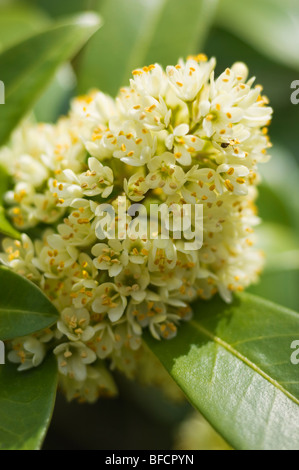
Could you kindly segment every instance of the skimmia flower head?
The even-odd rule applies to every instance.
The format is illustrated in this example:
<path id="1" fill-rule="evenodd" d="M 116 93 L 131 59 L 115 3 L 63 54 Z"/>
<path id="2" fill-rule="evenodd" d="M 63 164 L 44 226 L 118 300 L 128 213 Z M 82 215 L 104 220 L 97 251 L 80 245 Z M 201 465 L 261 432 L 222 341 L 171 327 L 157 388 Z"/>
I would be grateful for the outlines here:
<path id="1" fill-rule="evenodd" d="M 4 265 L 38 285 L 59 310 L 61 317 L 54 327 L 37 335 L 12 341 L 9 357 L 22 370 L 39 366 L 50 349 L 57 358 L 61 384 L 68 397 L 94 402 L 99 395 L 114 395 L 116 388 L 108 367 L 139 377 L 141 369 L 152 360 L 142 344 L 143 331 L 148 330 L 156 340 L 170 340 L 179 333 L 180 322 L 189 320 L 192 315 L 191 303 L 197 299 L 208 300 L 218 292 L 227 303 L 231 301 L 233 292 L 240 291 L 256 281 L 263 264 L 263 256 L 254 246 L 255 238 L 253 228 L 259 222 L 255 205 L 259 180 L 258 165 L 267 161 L 270 144 L 266 129 L 272 118 L 272 110 L 254 78 L 249 80 L 247 66 L 238 62 L 217 77 L 214 72 L 216 61 L 201 54 L 164 69 L 157 64 L 135 70 L 128 87 L 122 88 L 115 100 L 97 90 L 73 100 L 69 115 L 60 119 L 56 124 L 32 124 L 27 121 L 14 133 L 10 145 L 0 151 L 0 161 L 12 177 L 13 185 L 4 197 L 7 215 L 22 235 L 20 240 L 4 239 L 0 260 Z M 184 220 L 188 215 L 191 228 L 196 229 L 193 207 L 201 205 L 202 243 L 195 248 L 185 243 L 188 238 L 182 225 L 167 226 L 169 236 L 165 237 L 160 225 L 138 227 L 132 211 L 136 202 L 145 221 L 149 216 L 151 206 L 173 208 Z M 103 204 L 114 209 L 105 213 L 107 227 L 103 229 Z M 126 211 L 125 221 L 121 215 L 121 203 Z"/>

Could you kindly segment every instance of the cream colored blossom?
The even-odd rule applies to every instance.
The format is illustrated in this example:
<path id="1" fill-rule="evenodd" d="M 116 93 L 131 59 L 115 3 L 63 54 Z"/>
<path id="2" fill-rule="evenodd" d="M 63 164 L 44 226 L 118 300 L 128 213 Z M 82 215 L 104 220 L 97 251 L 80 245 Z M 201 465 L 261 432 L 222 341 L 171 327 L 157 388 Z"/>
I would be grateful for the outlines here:
<path id="1" fill-rule="evenodd" d="M 255 203 L 260 176 L 259 165 L 268 161 L 271 144 L 266 130 L 273 113 L 260 86 L 251 78 L 245 64 L 237 63 L 215 76 L 216 61 L 200 53 L 165 69 L 156 64 L 134 70 L 132 81 L 114 99 L 97 90 L 73 100 L 70 113 L 55 124 L 34 124 L 27 120 L 13 134 L 10 144 L 0 150 L 0 161 L 11 177 L 11 185 L 3 198 L 6 216 L 21 233 L 20 240 L 4 239 L 0 263 L 36 284 L 61 312 L 57 323 L 48 331 L 10 342 L 9 359 L 23 370 L 38 366 L 50 350 L 57 357 L 61 385 L 68 397 L 93 402 L 101 395 L 114 395 L 117 389 L 104 363 L 130 377 L 142 375 L 138 369 L 142 363 L 144 375 L 153 376 L 149 356 L 143 348 L 143 335 L 146 330 L 157 340 L 171 339 L 180 332 L 180 322 L 191 320 L 193 300 L 208 300 L 218 293 L 227 303 L 232 300 L 234 292 L 239 292 L 257 280 L 263 265 L 263 256 L 255 247 L 254 227 L 259 223 Z M 201 243 L 192 248 L 188 243 L 196 231 Z M 161 217 L 148 225 L 153 205 Z M 199 204 L 203 210 L 199 215 L 201 230 L 196 224 L 195 209 Z"/>

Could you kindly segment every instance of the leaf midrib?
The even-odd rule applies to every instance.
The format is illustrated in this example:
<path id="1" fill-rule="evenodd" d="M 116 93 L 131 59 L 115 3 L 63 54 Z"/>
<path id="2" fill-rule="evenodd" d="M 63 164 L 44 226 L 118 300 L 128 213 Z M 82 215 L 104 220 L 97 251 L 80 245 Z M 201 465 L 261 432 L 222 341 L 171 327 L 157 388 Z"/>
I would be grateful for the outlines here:
<path id="1" fill-rule="evenodd" d="M 299 405 L 299 400 L 293 395 L 284 388 L 279 382 L 272 378 L 249 359 L 237 350 L 233 348 L 230 344 L 223 340 L 219 337 L 215 335 L 200 324 L 194 320 L 189 323 L 201 333 L 209 338 L 222 347 L 228 352 L 233 355 L 244 363 L 254 371 L 283 393 L 296 404 Z"/>
<path id="2" fill-rule="evenodd" d="M 1 314 L 10 315 L 14 314 L 27 315 L 31 315 L 44 317 L 49 318 L 58 318 L 57 314 L 55 313 L 52 314 L 50 313 L 45 314 L 41 312 L 35 311 L 22 310 L 13 308 L 12 307 L 10 312 L 7 311 L 7 308 L 4 308 L 6 309 L 0 307 L 0 316 Z"/>

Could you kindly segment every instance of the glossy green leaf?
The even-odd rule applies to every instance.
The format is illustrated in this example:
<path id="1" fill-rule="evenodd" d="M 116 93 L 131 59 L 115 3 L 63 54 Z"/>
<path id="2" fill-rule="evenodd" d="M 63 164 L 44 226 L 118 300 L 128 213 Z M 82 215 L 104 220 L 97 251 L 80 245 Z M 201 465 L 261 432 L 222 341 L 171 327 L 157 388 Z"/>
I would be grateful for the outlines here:
<path id="1" fill-rule="evenodd" d="M 0 340 L 5 341 L 36 332 L 53 325 L 57 320 L 59 316 L 58 312 L 54 306 L 40 290 L 32 283 L 24 278 L 5 268 L 1 267 L 0 270 Z"/>
<path id="2" fill-rule="evenodd" d="M 39 450 L 45 437 L 52 415 L 55 402 L 57 383 L 57 364 L 52 354 L 39 368 L 24 372 L 18 372 L 16 366 L 11 364 L 0 366 L 0 450 Z"/>
<path id="3" fill-rule="evenodd" d="M 299 70 L 299 57 L 298 53 L 299 47 L 299 9 L 298 2 L 294 0 L 253 0 L 240 2 L 239 0 L 220 0 L 217 19 L 219 25 L 227 30 L 232 32 L 253 46 L 257 50 L 282 63 L 293 67 Z"/>
<path id="4" fill-rule="evenodd" d="M 192 321 L 181 326 L 177 337 L 165 344 L 165 341 L 158 342 L 148 336 L 147 343 L 191 401 L 213 426 L 234 448 L 243 450 L 292 449 L 299 450 L 299 394 L 298 365 L 291 364 L 292 342 L 299 339 L 299 314 L 248 294 L 237 295 L 232 305 L 225 304 L 218 298 L 208 302 L 199 301 L 194 306 L 195 315 Z"/>
<path id="5" fill-rule="evenodd" d="M 5 213 L 3 206 L 3 196 L 8 189 L 9 185 L 9 176 L 4 169 L 0 165 L 0 233 L 11 237 L 14 238 L 18 239 L 20 236 L 19 232 L 13 228 L 6 218 Z"/>
<path id="6" fill-rule="evenodd" d="M 198 48 L 202 45 L 211 23 L 217 0 L 184 0 L 132 0 L 106 0 L 104 4 L 100 3 L 100 12 L 104 19 L 104 27 L 94 37 L 90 42 L 84 53 L 79 72 L 79 88 L 82 93 L 91 88 L 97 87 L 113 95 L 117 92 L 119 87 L 127 84 L 133 69 L 157 62 L 165 65 L 176 63 L 179 57 L 199 52 Z"/>
<path id="7" fill-rule="evenodd" d="M 9 138 L 11 132 L 21 119 L 30 109 L 46 87 L 50 83 L 59 67 L 76 53 L 98 28 L 100 24 L 98 16 L 90 13 L 72 18 L 68 22 L 56 25 L 42 33 L 35 35 L 5 51 L 0 54 L 0 63 L 1 79 L 5 85 L 5 105 L 0 107 L 0 146 Z"/>

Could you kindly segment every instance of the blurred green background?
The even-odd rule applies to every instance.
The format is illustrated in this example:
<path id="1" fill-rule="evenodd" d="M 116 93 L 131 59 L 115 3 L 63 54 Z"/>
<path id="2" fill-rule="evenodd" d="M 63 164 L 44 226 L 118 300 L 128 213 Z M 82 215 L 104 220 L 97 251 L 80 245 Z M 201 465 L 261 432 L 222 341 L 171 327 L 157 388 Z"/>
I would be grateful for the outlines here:
<path id="1" fill-rule="evenodd" d="M 96 87 L 114 95 L 118 88 L 127 83 L 132 69 L 155 62 L 165 65 L 175 63 L 180 56 L 203 52 L 218 59 L 218 73 L 237 60 L 246 62 L 269 98 L 275 112 L 270 134 L 274 145 L 271 162 L 262 168 L 263 180 L 260 187 L 259 212 L 263 222 L 259 228 L 260 244 L 267 255 L 267 265 L 260 283 L 250 289 L 252 292 L 299 311 L 299 154 L 298 150 L 299 108 L 291 103 L 291 83 L 299 78 L 299 0 L 63 0 L 0 0 L 0 50 L 42 29 L 47 25 L 66 16 L 85 11 L 96 11 L 102 16 L 103 26 L 74 60 L 60 70 L 52 84 L 36 105 L 35 112 L 38 120 L 52 121 L 67 111 L 70 97 Z M 192 410 L 188 404 L 173 405 L 154 389 L 137 388 L 120 377 L 121 399 L 99 403 L 95 408 L 73 404 L 67 407 L 63 398 L 59 397 L 53 422 L 45 445 L 46 449 L 98 449 L 168 449 L 173 445 L 175 432 L 180 422 Z M 80 433 L 73 423 L 80 423 Z"/>

